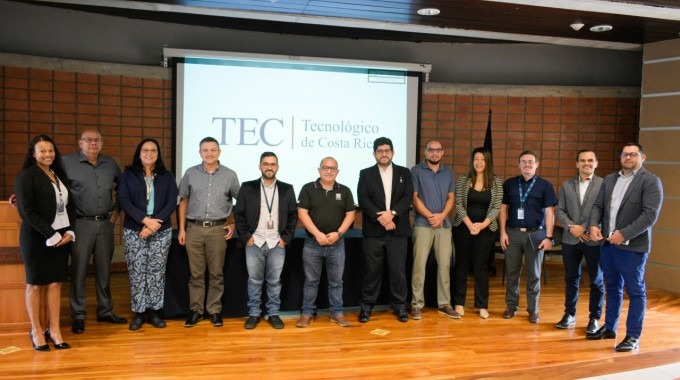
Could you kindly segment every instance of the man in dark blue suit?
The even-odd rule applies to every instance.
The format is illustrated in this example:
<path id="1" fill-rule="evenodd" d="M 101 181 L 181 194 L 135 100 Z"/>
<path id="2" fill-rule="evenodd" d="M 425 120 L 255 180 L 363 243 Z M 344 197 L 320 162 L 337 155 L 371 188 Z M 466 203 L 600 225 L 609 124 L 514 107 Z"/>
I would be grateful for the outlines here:
<path id="1" fill-rule="evenodd" d="M 409 214 L 413 193 L 413 185 L 410 172 L 407 168 L 391 163 L 394 155 L 392 140 L 382 136 L 374 141 L 373 153 L 377 164 L 360 171 L 358 190 L 358 201 L 362 209 L 363 241 L 363 251 L 365 259 L 365 267 L 362 286 L 361 310 L 359 316 L 359 322 L 363 323 L 368 322 L 380 292 L 384 262 L 387 261 L 391 295 L 391 305 L 399 321 L 408 322 L 408 314 L 406 310 L 407 286 L 405 273 L 408 238 L 411 233 Z"/>
<path id="2" fill-rule="evenodd" d="M 590 235 L 592 240 L 600 241 L 604 240 L 601 250 L 601 262 L 606 284 L 606 314 L 604 326 L 595 332 L 586 336 L 588 340 L 615 339 L 622 303 L 624 285 L 628 294 L 630 301 L 626 325 L 626 338 L 616 346 L 616 351 L 627 352 L 638 349 L 646 305 L 646 287 L 644 279 L 645 267 L 651 246 L 652 228 L 659 216 L 663 197 L 663 191 L 660 179 L 642 167 L 646 157 L 640 144 L 628 143 L 623 148 L 621 155 L 621 170 L 606 177 L 591 212 L 590 219 Z"/>

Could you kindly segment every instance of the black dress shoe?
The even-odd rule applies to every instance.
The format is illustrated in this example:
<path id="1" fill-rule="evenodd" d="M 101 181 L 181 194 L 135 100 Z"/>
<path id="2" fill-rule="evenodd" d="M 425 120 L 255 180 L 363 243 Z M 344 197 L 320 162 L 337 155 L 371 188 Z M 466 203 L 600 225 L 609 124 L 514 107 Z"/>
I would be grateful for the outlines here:
<path id="1" fill-rule="evenodd" d="M 106 322 L 114 324 L 124 324 L 128 322 L 127 319 L 112 313 L 111 314 L 102 316 L 97 316 L 96 320 L 98 321 L 96 322 Z"/>
<path id="2" fill-rule="evenodd" d="M 539 321 L 539 316 L 538 312 L 534 311 L 529 311 L 529 314 L 528 319 L 530 323 L 538 323 Z"/>
<path id="3" fill-rule="evenodd" d="M 634 338 L 630 336 L 627 335 L 622 342 L 617 345 L 616 347 L 616 351 L 619 352 L 629 352 L 635 350 L 639 348 L 639 338 Z"/>
<path id="4" fill-rule="evenodd" d="M 44 333 L 46 340 L 47 341 L 51 341 L 54 346 L 56 350 L 70 349 L 71 345 L 65 341 L 61 343 L 57 344 L 50 334 L 50 332 L 49 328 L 47 329 L 46 329 Z"/>
<path id="5" fill-rule="evenodd" d="M 85 328 L 85 320 L 83 319 L 77 319 L 72 321 L 72 332 L 75 334 L 80 334 L 84 332 Z"/>
<path id="6" fill-rule="evenodd" d="M 203 314 L 200 313 L 196 311 L 192 310 L 190 315 L 188 319 L 186 321 L 184 325 L 186 327 L 192 327 L 196 325 L 202 318 L 203 320 Z"/>
<path id="7" fill-rule="evenodd" d="M 615 331 L 607 329 L 607 328 L 603 326 L 594 333 L 590 334 L 586 334 L 586 340 L 590 340 L 615 339 L 617 335 Z"/>
<path id="8" fill-rule="evenodd" d="M 561 320 L 556 324 L 556 328 L 561 329 L 565 329 L 576 326 L 575 325 L 575 317 L 570 315 L 567 313 L 565 313 Z"/>
<path id="9" fill-rule="evenodd" d="M 133 320 L 129 326 L 129 329 L 133 331 L 140 329 L 146 320 L 145 314 L 143 313 L 135 313 L 135 318 L 134 316 Z"/>
<path id="10" fill-rule="evenodd" d="M 147 309 L 146 315 L 147 319 L 148 322 L 152 324 L 155 328 L 165 328 L 166 326 L 166 322 L 162 319 L 161 319 L 156 310 L 151 309 Z"/>
<path id="11" fill-rule="evenodd" d="M 586 334 L 591 334 L 595 333 L 598 329 L 599 328 L 597 319 L 591 318 L 586 328 Z"/>
<path id="12" fill-rule="evenodd" d="M 409 316 L 408 318 L 408 313 L 405 309 L 401 309 L 396 311 L 395 310 L 396 317 L 397 315 L 397 320 L 401 322 L 408 322 Z"/>
<path id="13" fill-rule="evenodd" d="M 268 323 L 275 329 L 282 329 L 284 328 L 284 324 L 283 322 L 278 315 L 270 315 L 268 319 Z"/>
<path id="14" fill-rule="evenodd" d="M 365 323 L 369 321 L 371 317 L 371 312 L 363 310 L 362 310 L 359 315 L 359 317 L 358 319 L 360 323 Z"/>
<path id="15" fill-rule="evenodd" d="M 517 312 L 517 310 L 507 307 L 502 316 L 505 319 L 510 319 L 516 316 Z"/>
<path id="16" fill-rule="evenodd" d="M 33 347 L 35 351 L 44 352 L 50 351 L 50 348 L 48 344 L 47 343 L 43 345 L 36 345 L 33 339 L 32 333 L 33 332 L 29 331 L 29 337 L 31 341 Z"/>
<path id="17" fill-rule="evenodd" d="M 260 321 L 260 317 L 256 316 L 249 316 L 244 325 L 245 329 L 254 329 L 256 326 Z"/>
<path id="18" fill-rule="evenodd" d="M 211 322 L 214 327 L 218 327 L 223 326 L 223 320 L 220 314 L 218 313 L 214 313 L 210 315 Z"/>

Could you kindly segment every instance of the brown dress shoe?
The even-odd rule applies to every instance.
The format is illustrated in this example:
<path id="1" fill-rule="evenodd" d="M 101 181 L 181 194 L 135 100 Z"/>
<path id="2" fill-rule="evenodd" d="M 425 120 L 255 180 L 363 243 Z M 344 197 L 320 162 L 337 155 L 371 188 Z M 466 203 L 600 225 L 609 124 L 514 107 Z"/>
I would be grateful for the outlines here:
<path id="1" fill-rule="evenodd" d="M 539 319 L 539 315 L 537 311 L 530 311 L 529 314 L 528 319 L 530 323 L 538 323 Z"/>
<path id="2" fill-rule="evenodd" d="M 343 313 L 339 313 L 330 317 L 330 321 L 337 324 L 342 327 L 348 327 L 352 324 L 348 321 Z"/>
<path id="3" fill-rule="evenodd" d="M 422 308 L 418 307 L 412 307 L 411 310 L 411 318 L 414 320 L 418 320 L 422 319 Z"/>
<path id="4" fill-rule="evenodd" d="M 506 319 L 510 319 L 516 316 L 517 312 L 516 310 L 509 307 L 507 307 L 503 314 L 503 318 Z"/>
<path id="5" fill-rule="evenodd" d="M 302 314 L 296 324 L 296 327 L 301 328 L 307 327 L 311 322 L 312 320 L 312 316 L 310 315 L 306 315 Z"/>
<path id="6" fill-rule="evenodd" d="M 460 319 L 461 315 L 457 312 L 449 305 L 446 305 L 438 309 L 439 313 L 453 319 Z"/>

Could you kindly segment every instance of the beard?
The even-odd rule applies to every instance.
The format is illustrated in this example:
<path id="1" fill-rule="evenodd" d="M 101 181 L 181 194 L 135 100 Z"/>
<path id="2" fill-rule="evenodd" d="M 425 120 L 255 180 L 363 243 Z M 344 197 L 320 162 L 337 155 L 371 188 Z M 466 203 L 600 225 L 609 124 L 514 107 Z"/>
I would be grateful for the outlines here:
<path id="1" fill-rule="evenodd" d="M 429 159 L 426 159 L 429 164 L 434 165 L 438 165 L 440 163 L 441 159 L 439 160 L 432 160 L 428 158 Z"/>

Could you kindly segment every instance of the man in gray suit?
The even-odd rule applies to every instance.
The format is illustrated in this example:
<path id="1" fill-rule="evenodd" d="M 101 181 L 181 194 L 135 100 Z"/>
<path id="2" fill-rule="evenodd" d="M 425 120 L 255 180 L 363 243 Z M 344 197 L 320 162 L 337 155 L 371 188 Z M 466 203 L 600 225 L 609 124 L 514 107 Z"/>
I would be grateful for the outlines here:
<path id="1" fill-rule="evenodd" d="M 555 213 L 557 218 L 568 233 L 563 233 L 562 242 L 563 260 L 565 272 L 565 312 L 563 317 L 555 326 L 560 329 L 566 329 L 574 326 L 581 274 L 581 264 L 583 257 L 586 260 L 590 283 L 589 322 L 586 329 L 586 333 L 594 333 L 598 328 L 598 321 L 601 317 L 604 297 L 603 273 L 599 263 L 600 259 L 600 250 L 599 243 L 591 240 L 588 233 L 590 212 L 601 187 L 603 179 L 593 173 L 598 165 L 596 154 L 591 150 L 582 150 L 577 153 L 576 164 L 578 175 L 564 182 L 561 187 Z"/>
<path id="2" fill-rule="evenodd" d="M 605 239 L 601 251 L 601 263 L 606 283 L 607 297 L 605 325 L 594 333 L 585 335 L 588 340 L 615 339 L 622 303 L 624 285 L 630 300 L 626 324 L 626 338 L 616 346 L 616 351 L 627 352 L 638 349 L 646 305 L 646 288 L 644 279 L 645 267 L 651 246 L 652 228 L 658 218 L 662 204 L 663 194 L 662 184 L 659 178 L 641 167 L 646 158 L 640 144 L 628 143 L 623 148 L 621 155 L 621 170 L 606 177 L 591 212 L 590 219 L 590 239 L 597 241 Z"/>

